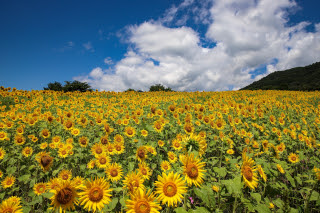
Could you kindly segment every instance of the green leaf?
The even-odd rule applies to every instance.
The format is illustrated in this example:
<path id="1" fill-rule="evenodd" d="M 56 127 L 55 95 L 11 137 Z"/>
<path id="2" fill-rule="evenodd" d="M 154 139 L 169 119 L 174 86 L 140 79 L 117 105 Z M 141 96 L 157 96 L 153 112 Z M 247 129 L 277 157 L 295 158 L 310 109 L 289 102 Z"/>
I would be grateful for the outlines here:
<path id="1" fill-rule="evenodd" d="M 118 188 L 114 188 L 113 191 L 118 192 L 124 191 L 123 190 L 123 188 L 121 187 L 116 187 Z"/>
<path id="2" fill-rule="evenodd" d="M 299 213 L 299 210 L 298 209 L 290 208 L 290 209 L 289 213 Z"/>
<path id="3" fill-rule="evenodd" d="M 198 207 L 192 212 L 197 213 L 210 213 L 210 211 L 209 211 L 204 207 Z"/>
<path id="4" fill-rule="evenodd" d="M 286 176 L 289 181 L 293 187 L 296 187 L 295 181 L 294 180 L 290 174 L 288 173 L 286 173 Z"/>
<path id="5" fill-rule="evenodd" d="M 261 195 L 258 193 L 251 193 L 251 195 L 257 202 L 259 204 L 261 200 Z"/>
<path id="6" fill-rule="evenodd" d="M 5 194 L 6 193 L 1 193 L 0 196 L 0 200 L 2 200 L 4 198 Z"/>
<path id="7" fill-rule="evenodd" d="M 31 207 L 29 206 L 24 206 L 22 207 L 23 213 L 27 213 L 31 212 Z"/>
<path id="8" fill-rule="evenodd" d="M 112 201 L 107 205 L 109 206 L 107 206 L 109 211 L 114 209 L 116 206 L 118 202 L 118 198 L 113 198 Z"/>
<path id="9" fill-rule="evenodd" d="M 16 171 L 16 167 L 10 167 L 6 170 L 9 176 L 10 175 L 14 175 L 12 174 Z"/>
<path id="10" fill-rule="evenodd" d="M 273 203 L 278 207 L 281 209 L 283 207 L 284 203 L 279 197 L 278 199 L 276 199 Z"/>
<path id="11" fill-rule="evenodd" d="M 221 181 L 226 187 L 229 193 L 239 194 L 241 193 L 242 185 L 241 181 L 241 177 L 239 176 L 240 177 L 236 177 L 233 179 L 229 180 L 225 180 Z"/>
<path id="12" fill-rule="evenodd" d="M 58 168 L 56 171 L 55 169 L 52 173 L 52 176 L 56 176 L 59 172 Z"/>
<path id="13" fill-rule="evenodd" d="M 47 192 L 45 193 L 43 193 L 42 196 L 48 199 L 50 199 L 54 194 L 55 193 Z"/>
<path id="14" fill-rule="evenodd" d="M 135 164 L 134 166 L 134 162 L 129 162 L 128 167 L 128 171 L 133 171 Z"/>
<path id="15" fill-rule="evenodd" d="M 314 191 L 313 191 L 310 198 L 310 201 L 316 201 L 320 199 L 319 194 L 318 192 Z"/>
<path id="16" fill-rule="evenodd" d="M 175 213 L 188 213 L 183 207 L 179 207 L 174 209 Z"/>
<path id="17" fill-rule="evenodd" d="M 206 205 L 206 206 L 211 207 L 213 207 L 215 204 L 215 200 L 213 190 L 208 186 L 203 186 L 203 187 L 199 189 L 200 188 L 196 188 L 195 191 L 196 196 L 202 200 Z"/>
<path id="18" fill-rule="evenodd" d="M 213 170 L 221 177 L 225 177 L 227 173 L 227 171 L 225 167 L 217 168 L 219 167 L 214 167 Z"/>
<path id="19" fill-rule="evenodd" d="M 267 205 L 265 204 L 259 204 L 254 208 L 256 209 L 258 213 L 271 213 L 271 212 Z"/>
<path id="20" fill-rule="evenodd" d="M 30 176 L 32 175 L 28 174 L 27 175 L 23 175 L 18 178 L 18 180 L 25 183 L 29 181 L 30 180 Z"/>

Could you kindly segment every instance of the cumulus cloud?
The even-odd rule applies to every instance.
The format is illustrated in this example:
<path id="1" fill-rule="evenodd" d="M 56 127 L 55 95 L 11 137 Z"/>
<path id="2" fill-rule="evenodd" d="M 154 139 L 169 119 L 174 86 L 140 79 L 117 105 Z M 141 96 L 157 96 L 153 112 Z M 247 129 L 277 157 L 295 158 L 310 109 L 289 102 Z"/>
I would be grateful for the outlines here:
<path id="1" fill-rule="evenodd" d="M 85 49 L 86 50 L 92 52 L 94 52 L 94 49 L 91 42 L 90 41 L 88 42 L 83 44 L 83 46 Z"/>
<path id="2" fill-rule="evenodd" d="M 295 1 L 285 0 L 259 0 L 255 1 L 247 0 L 221 0 L 205 1 L 201 4 L 191 0 L 185 0 L 181 5 L 170 7 L 158 21 L 150 20 L 140 24 L 128 27 L 129 31 L 128 40 L 130 47 L 122 59 L 115 64 L 112 70 L 103 70 L 97 67 L 86 76 L 77 77 L 78 80 L 87 81 L 92 87 L 104 90 L 122 91 L 129 88 L 147 90 L 153 84 L 160 83 L 175 90 L 186 91 L 205 90 L 209 91 L 218 90 L 238 89 L 276 70 L 281 70 L 297 66 L 303 66 L 320 60 L 318 54 L 320 47 L 320 24 L 315 24 L 315 32 L 308 32 L 305 28 L 313 23 L 303 22 L 288 26 L 288 12 L 297 7 Z M 206 28 L 206 34 L 197 33 L 191 26 L 177 26 L 180 19 L 180 24 L 185 24 L 189 16 L 184 16 L 183 20 L 177 16 L 178 12 L 189 10 L 202 15 L 202 18 L 194 19 L 195 23 L 201 22 Z M 211 47 L 204 47 L 200 41 L 204 39 L 212 43 Z M 255 70 L 265 66 L 266 73 L 255 74 Z M 175 23 L 176 27 L 168 26 L 170 22 Z"/>

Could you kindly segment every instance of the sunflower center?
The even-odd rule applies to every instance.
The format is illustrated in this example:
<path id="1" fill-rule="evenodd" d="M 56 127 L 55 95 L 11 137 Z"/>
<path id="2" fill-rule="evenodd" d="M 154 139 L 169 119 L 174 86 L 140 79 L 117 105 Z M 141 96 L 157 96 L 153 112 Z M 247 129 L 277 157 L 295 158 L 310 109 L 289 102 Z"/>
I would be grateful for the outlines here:
<path id="1" fill-rule="evenodd" d="M 89 197 L 90 201 L 97 202 L 99 202 L 103 197 L 103 193 L 102 189 L 98 187 L 95 187 L 91 189 L 89 193 Z"/>
<path id="2" fill-rule="evenodd" d="M 64 149 L 62 152 L 62 155 L 66 155 L 67 153 Z"/>
<path id="3" fill-rule="evenodd" d="M 174 160 L 174 156 L 172 154 L 171 156 L 170 154 L 169 159 Z"/>
<path id="4" fill-rule="evenodd" d="M 6 185 L 11 185 L 12 184 L 12 180 L 10 178 L 8 181 L 7 179 Z"/>
<path id="5" fill-rule="evenodd" d="M 118 173 L 117 169 L 111 169 L 110 174 L 112 177 L 116 177 L 118 174 Z"/>
<path id="6" fill-rule="evenodd" d="M 72 122 L 67 122 L 66 126 L 68 129 L 72 127 Z"/>
<path id="7" fill-rule="evenodd" d="M 57 196 L 57 200 L 59 203 L 64 205 L 69 203 L 72 200 L 73 196 L 73 192 L 71 188 L 67 187 L 62 189 L 58 192 Z"/>
<path id="8" fill-rule="evenodd" d="M 111 147 L 109 147 L 108 150 L 109 152 L 113 152 L 113 148 Z"/>
<path id="9" fill-rule="evenodd" d="M 42 186 L 41 185 L 38 189 L 39 192 L 41 193 L 45 191 L 45 188 Z"/>
<path id="10" fill-rule="evenodd" d="M 147 170 L 144 168 L 142 168 L 141 172 L 143 175 L 147 175 Z"/>
<path id="11" fill-rule="evenodd" d="M 106 164 L 106 158 L 100 158 L 99 160 L 100 164 Z"/>
<path id="12" fill-rule="evenodd" d="M 62 174 L 62 179 L 64 180 L 68 180 L 68 176 L 69 178 L 68 174 L 64 174 L 63 176 Z"/>
<path id="13" fill-rule="evenodd" d="M 22 143 L 23 141 L 23 139 L 22 138 L 18 138 L 17 141 L 18 143 Z"/>
<path id="14" fill-rule="evenodd" d="M 4 133 L 0 133 L 0 138 L 5 138 L 5 134 Z"/>
<path id="15" fill-rule="evenodd" d="M 25 152 L 26 154 L 30 154 L 30 150 L 26 150 Z"/>
<path id="16" fill-rule="evenodd" d="M 45 167 L 49 165 L 52 160 L 52 158 L 48 156 L 43 156 L 41 159 L 41 163 L 43 167 Z"/>
<path id="17" fill-rule="evenodd" d="M 79 142 L 83 145 L 86 145 L 87 141 L 84 139 L 83 139 Z"/>
<path id="18" fill-rule="evenodd" d="M 199 173 L 198 172 L 198 168 L 192 163 L 191 163 L 187 165 L 187 169 L 185 170 L 187 170 L 187 174 L 190 178 L 195 179 L 193 178 L 197 178 Z"/>
<path id="19" fill-rule="evenodd" d="M 128 131 L 127 129 L 127 134 L 130 135 L 134 134 L 133 133 L 133 132 L 130 128 Z"/>
<path id="20" fill-rule="evenodd" d="M 165 165 L 163 166 L 164 170 L 168 170 L 168 165 Z"/>
<path id="21" fill-rule="evenodd" d="M 49 132 L 48 134 L 48 131 L 44 131 L 43 134 L 43 136 L 48 136 Z"/>
<path id="22" fill-rule="evenodd" d="M 244 171 L 243 173 L 245 178 L 249 181 L 252 181 L 253 179 L 253 171 L 252 170 L 249 166 L 245 166 Z"/>
<path id="23" fill-rule="evenodd" d="M 188 132 L 191 132 L 192 130 L 191 126 L 186 126 L 185 130 Z"/>
<path id="24" fill-rule="evenodd" d="M 144 150 L 139 150 L 138 155 L 139 157 L 143 159 L 145 157 L 145 153 Z"/>
<path id="25" fill-rule="evenodd" d="M 99 146 L 96 150 L 97 155 L 98 154 L 101 154 L 102 152 L 102 150 Z"/>
<path id="26" fill-rule="evenodd" d="M 171 182 L 167 182 L 163 187 L 163 191 L 166 196 L 168 197 L 172 197 L 176 195 L 177 193 L 177 187 L 175 183 Z"/>
<path id="27" fill-rule="evenodd" d="M 294 156 L 292 156 L 291 159 L 292 161 L 296 161 L 296 157 Z"/>
<path id="28" fill-rule="evenodd" d="M 117 151 L 121 151 L 121 146 L 117 145 L 116 144 L 115 148 Z"/>
<path id="29" fill-rule="evenodd" d="M 144 200 L 140 200 L 142 201 L 138 201 L 135 205 L 134 209 L 136 213 L 149 213 L 151 212 L 151 208 L 148 202 Z"/>

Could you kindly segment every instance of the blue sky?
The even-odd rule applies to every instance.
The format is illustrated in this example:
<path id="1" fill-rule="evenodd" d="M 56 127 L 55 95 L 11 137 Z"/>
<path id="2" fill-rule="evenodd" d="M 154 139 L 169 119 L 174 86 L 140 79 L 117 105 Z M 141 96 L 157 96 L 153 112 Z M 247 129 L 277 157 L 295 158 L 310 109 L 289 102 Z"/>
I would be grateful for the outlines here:
<path id="1" fill-rule="evenodd" d="M 316 10 L 320 5 L 319 1 L 259 0 L 231 0 L 227 2 L 222 0 L 171 0 L 147 1 L 141 0 L 131 1 L 127 0 L 107 1 L 100 0 L 86 1 L 31 1 L 14 0 L 10 1 L 0 1 L 0 85 L 26 90 L 41 89 L 50 82 L 59 81 L 59 82 L 77 80 L 89 82 L 92 87 L 101 90 L 122 91 L 129 88 L 147 90 L 151 84 L 160 83 L 180 91 L 205 90 L 209 91 L 238 89 L 274 71 L 305 65 L 319 61 L 320 41 L 320 17 Z"/>

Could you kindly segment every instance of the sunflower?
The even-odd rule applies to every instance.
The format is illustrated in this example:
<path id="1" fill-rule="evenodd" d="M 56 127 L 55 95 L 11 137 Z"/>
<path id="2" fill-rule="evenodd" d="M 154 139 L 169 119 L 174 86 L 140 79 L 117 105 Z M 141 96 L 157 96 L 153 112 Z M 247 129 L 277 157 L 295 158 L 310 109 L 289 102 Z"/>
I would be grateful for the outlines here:
<path id="1" fill-rule="evenodd" d="M 44 138 L 49 138 L 50 136 L 50 131 L 47 129 L 43 129 L 41 132 L 41 136 Z"/>
<path id="2" fill-rule="evenodd" d="M 146 130 L 141 130 L 141 135 L 145 137 L 149 136 L 148 135 L 148 131 Z"/>
<path id="3" fill-rule="evenodd" d="M 18 202 L 12 202 L 11 197 L 7 199 L 2 201 L 2 203 L 0 205 L 0 212 L 3 213 L 21 213 L 23 212 L 22 207 L 20 204 L 20 202 L 16 203 Z"/>
<path id="4" fill-rule="evenodd" d="M 16 178 L 12 176 L 7 176 L 1 183 L 1 184 L 3 187 L 4 188 L 8 188 L 12 187 L 15 182 L 15 180 Z"/>
<path id="5" fill-rule="evenodd" d="M 51 192 L 55 194 L 50 198 L 51 200 L 51 205 L 53 206 L 53 210 L 56 211 L 62 212 L 63 210 L 65 213 L 66 209 L 67 211 L 74 210 L 75 208 L 74 204 L 78 204 L 77 200 L 78 196 L 78 192 L 79 186 L 77 186 L 75 182 L 69 180 L 65 181 L 59 180 L 59 186 L 49 192 Z"/>
<path id="6" fill-rule="evenodd" d="M 131 194 L 131 198 L 126 201 L 126 212 L 129 213 L 159 213 L 158 209 L 159 210 L 161 210 L 161 206 L 159 204 L 155 199 L 155 196 L 153 192 L 152 194 L 150 189 L 150 191 L 143 190 L 143 191 L 138 190 L 133 194 Z"/>
<path id="7" fill-rule="evenodd" d="M 1 147 L 0 148 L 0 160 L 2 160 L 6 154 L 5 150 Z"/>
<path id="8" fill-rule="evenodd" d="M 48 145 L 49 144 L 45 142 L 40 144 L 40 149 L 46 149 Z"/>
<path id="9" fill-rule="evenodd" d="M 234 154 L 234 150 L 232 149 L 228 149 L 227 152 L 227 154 L 231 154 L 230 155 Z"/>
<path id="10" fill-rule="evenodd" d="M 22 150 L 22 154 L 26 157 L 30 157 L 28 156 L 32 155 L 33 151 L 34 150 L 30 147 L 26 147 Z"/>
<path id="11" fill-rule="evenodd" d="M 75 136 L 78 136 L 80 133 L 80 129 L 76 128 L 74 128 L 71 130 L 71 134 Z"/>
<path id="12" fill-rule="evenodd" d="M 107 175 L 108 180 L 111 180 L 113 182 L 119 181 L 122 177 L 122 169 L 121 165 L 116 163 L 111 163 L 113 164 L 109 164 L 106 169 L 105 172 Z"/>
<path id="13" fill-rule="evenodd" d="M 175 163 L 177 160 L 177 158 L 175 154 L 171 151 L 169 151 L 168 154 L 168 158 L 170 163 Z"/>
<path id="14" fill-rule="evenodd" d="M 49 170 L 53 163 L 53 157 L 50 156 L 50 152 L 46 153 L 48 152 L 41 152 L 36 155 L 36 159 L 40 165 L 43 171 L 45 171 L 45 172 Z"/>
<path id="15" fill-rule="evenodd" d="M 14 143 L 17 145 L 23 145 L 24 144 L 26 140 L 24 136 L 23 138 L 23 136 L 18 134 L 18 135 L 15 136 Z"/>
<path id="16" fill-rule="evenodd" d="M 69 153 L 67 149 L 65 148 L 59 148 L 58 155 L 60 158 L 66 158 L 69 154 L 67 153 Z"/>
<path id="17" fill-rule="evenodd" d="M 160 140 L 159 139 L 158 144 L 161 148 L 162 147 L 165 145 L 164 141 Z"/>
<path id="18" fill-rule="evenodd" d="M 124 142 L 114 142 L 113 146 L 114 144 L 114 153 L 116 154 L 120 154 L 124 153 L 125 149 L 125 147 L 123 143 Z"/>
<path id="19" fill-rule="evenodd" d="M 165 160 L 166 161 L 162 161 L 161 164 L 161 168 L 163 171 L 167 171 L 171 169 L 171 166 L 169 162 Z"/>
<path id="20" fill-rule="evenodd" d="M 202 138 L 198 135 L 192 134 L 188 136 L 186 135 L 182 136 L 182 143 L 183 149 L 185 152 L 192 151 L 190 150 L 198 152 L 200 156 L 204 154 L 207 148 L 207 144 L 205 139 Z"/>
<path id="21" fill-rule="evenodd" d="M 164 203 L 168 205 L 169 207 L 172 206 L 176 205 L 183 200 L 183 194 L 187 193 L 187 189 L 185 181 L 179 174 L 175 174 L 171 172 L 167 175 L 166 173 L 162 173 L 162 176 L 158 175 L 158 181 L 156 181 L 154 185 L 156 186 L 156 193 L 160 195 L 158 195 L 158 199 L 164 204 Z"/>
<path id="22" fill-rule="evenodd" d="M 89 169 L 93 169 L 94 168 L 96 164 L 96 160 L 90 160 L 87 164 L 87 168 Z"/>
<path id="23" fill-rule="evenodd" d="M 72 130 L 73 126 L 74 128 L 74 123 L 70 120 L 68 120 L 64 122 L 64 128 L 67 130 Z"/>
<path id="24" fill-rule="evenodd" d="M 130 127 L 126 127 L 125 130 L 125 135 L 131 138 L 135 135 L 136 131 L 134 128 L 129 126 Z"/>
<path id="25" fill-rule="evenodd" d="M 279 164 L 276 165 L 276 166 L 279 172 L 283 174 L 285 173 L 285 172 L 281 165 Z"/>
<path id="26" fill-rule="evenodd" d="M 47 184 L 42 182 L 35 184 L 33 188 L 33 190 L 36 195 L 40 195 L 46 192 L 47 188 Z"/>
<path id="27" fill-rule="evenodd" d="M 76 185 L 80 185 L 79 186 L 84 184 L 84 178 L 79 176 L 77 176 L 73 178 L 72 180 Z"/>
<path id="28" fill-rule="evenodd" d="M 0 169 L 0 178 L 2 178 L 3 174 L 3 173 Z"/>
<path id="29" fill-rule="evenodd" d="M 156 122 L 155 120 L 153 127 L 158 133 L 162 132 L 164 126 L 161 121 L 157 120 Z"/>
<path id="30" fill-rule="evenodd" d="M 182 149 L 182 144 L 180 140 L 176 139 L 175 138 L 172 142 L 172 146 L 175 150 L 179 150 Z"/>
<path id="31" fill-rule="evenodd" d="M 96 143 L 91 147 L 91 151 L 92 155 L 95 155 L 93 156 L 97 157 L 103 153 L 104 151 L 105 153 L 105 147 L 100 143 Z"/>
<path id="32" fill-rule="evenodd" d="M 98 168 L 106 168 L 110 162 L 110 157 L 105 154 L 107 153 L 103 153 L 97 157 L 95 163 L 96 164 Z"/>
<path id="33" fill-rule="evenodd" d="M 49 190 L 53 190 L 60 186 L 60 180 L 57 178 L 54 178 L 50 179 L 47 183 L 47 189 Z"/>
<path id="34" fill-rule="evenodd" d="M 280 143 L 280 144 L 276 146 L 276 151 L 282 153 L 285 149 L 285 144 L 284 143 Z"/>
<path id="35" fill-rule="evenodd" d="M 144 178 L 136 171 L 131 171 L 133 172 L 129 172 L 123 181 L 124 188 L 126 188 L 128 189 L 130 193 L 134 193 L 137 190 L 144 190 L 145 188 L 144 184 L 143 186 Z"/>
<path id="36" fill-rule="evenodd" d="M 124 143 L 124 139 L 123 136 L 122 136 L 119 134 L 118 134 L 114 136 L 114 142 L 117 143 Z"/>
<path id="37" fill-rule="evenodd" d="M 109 189 L 110 187 L 109 183 L 102 177 L 103 178 L 99 178 L 88 180 L 87 180 L 81 188 L 82 191 L 79 193 L 80 199 L 79 198 L 79 203 L 84 206 L 84 209 L 89 211 L 93 210 L 93 212 L 96 212 L 97 208 L 100 212 L 104 207 L 104 205 L 110 204 L 111 200 L 110 198 L 111 196 L 112 189 Z"/>
<path id="38" fill-rule="evenodd" d="M 291 163 L 295 163 L 299 162 L 299 156 L 298 155 L 294 153 L 290 153 L 288 157 L 288 159 Z"/>
<path id="39" fill-rule="evenodd" d="M 212 188 L 213 191 L 218 192 L 219 190 L 219 186 L 215 185 L 213 185 Z"/>
<path id="40" fill-rule="evenodd" d="M 183 173 L 189 186 L 190 186 L 193 184 L 196 186 L 200 186 L 203 182 L 204 173 L 207 171 L 202 168 L 205 166 L 205 162 L 201 162 L 201 159 L 197 157 L 196 158 L 192 152 L 191 154 L 189 154 L 184 157 L 180 158 L 183 164 Z"/>
<path id="41" fill-rule="evenodd" d="M 264 181 L 265 183 L 267 181 L 267 177 L 261 165 L 258 165 L 257 168 L 260 176 Z"/>
<path id="42" fill-rule="evenodd" d="M 112 155 L 114 155 L 115 154 L 114 149 L 114 144 L 110 143 L 109 142 L 106 146 L 106 148 L 107 154 Z"/>
<path id="43" fill-rule="evenodd" d="M 85 136 L 83 136 L 79 138 L 79 142 L 80 146 L 85 148 L 88 144 L 88 142 L 89 142 L 87 137 Z"/>
<path id="44" fill-rule="evenodd" d="M 145 180 L 148 180 L 150 177 L 152 173 L 151 169 L 148 166 L 145 162 L 141 162 L 143 163 L 139 163 L 138 166 L 138 168 L 139 166 L 138 171 Z"/>
<path id="45" fill-rule="evenodd" d="M 192 134 L 194 131 L 194 125 L 193 127 L 192 123 L 188 122 L 186 122 L 184 126 L 184 130 L 186 134 Z"/>
<path id="46" fill-rule="evenodd" d="M 147 150 L 145 146 L 141 146 L 137 149 L 136 154 L 136 158 L 137 158 L 139 162 L 141 162 L 145 161 L 145 160 L 147 157 Z"/>
<path id="47" fill-rule="evenodd" d="M 0 131 L 0 141 L 5 140 L 7 137 L 7 133 L 3 131 Z"/>
<path id="48" fill-rule="evenodd" d="M 67 181 L 65 180 L 70 180 L 72 178 L 72 174 L 71 170 L 69 170 L 63 169 L 58 175 L 58 177 L 62 180 Z"/>
<path id="49" fill-rule="evenodd" d="M 254 189 L 257 187 L 258 183 L 257 174 L 256 172 L 257 170 L 254 165 L 255 164 L 254 160 L 246 156 L 245 152 L 242 157 L 243 159 L 243 163 L 241 167 L 241 173 L 243 177 L 246 187 L 247 185 L 250 189 Z"/>

